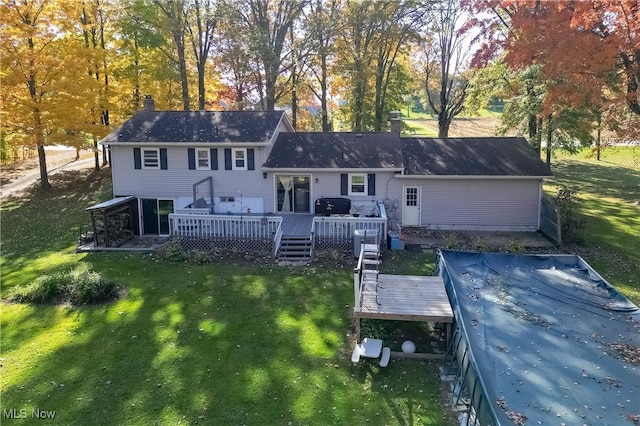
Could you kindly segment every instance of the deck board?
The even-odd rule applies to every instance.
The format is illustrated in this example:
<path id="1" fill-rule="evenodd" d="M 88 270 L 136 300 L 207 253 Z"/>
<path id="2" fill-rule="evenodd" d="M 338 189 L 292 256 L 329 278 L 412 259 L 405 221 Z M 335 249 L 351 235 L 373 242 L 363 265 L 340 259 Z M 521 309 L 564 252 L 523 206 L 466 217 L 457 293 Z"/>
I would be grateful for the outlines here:
<path id="1" fill-rule="evenodd" d="M 314 215 L 310 214 L 299 214 L 293 213 L 291 214 L 282 214 L 283 221 L 282 222 L 282 230 L 284 236 L 293 237 L 308 237 L 311 235 L 311 231 Z"/>
<path id="2" fill-rule="evenodd" d="M 389 319 L 449 323 L 453 322 L 453 312 L 444 285 L 442 278 L 438 277 L 394 275 L 379 274 L 378 285 L 370 283 L 365 284 L 360 307 L 354 310 L 354 316 L 362 318 Z"/>

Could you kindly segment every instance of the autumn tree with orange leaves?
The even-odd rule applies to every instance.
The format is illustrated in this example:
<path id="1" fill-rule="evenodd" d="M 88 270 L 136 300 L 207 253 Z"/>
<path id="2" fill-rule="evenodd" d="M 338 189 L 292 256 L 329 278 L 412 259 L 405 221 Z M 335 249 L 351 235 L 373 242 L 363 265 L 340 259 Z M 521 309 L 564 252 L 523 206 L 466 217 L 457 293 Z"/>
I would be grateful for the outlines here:
<path id="1" fill-rule="evenodd" d="M 626 105 L 629 119 L 637 120 L 640 113 L 640 4 L 635 0 L 597 0 L 575 1 L 564 0 L 552 2 L 533 0 L 478 0 L 470 3 L 477 16 L 486 17 L 476 22 L 482 29 L 479 37 L 485 40 L 484 46 L 474 60 L 474 64 L 482 66 L 504 53 L 504 61 L 514 71 L 523 70 L 533 65 L 539 67 L 546 91 L 538 116 L 530 119 L 530 127 L 553 121 L 553 116 L 570 109 L 579 109 L 590 112 L 591 119 L 599 126 L 610 110 L 617 110 L 617 114 L 608 115 L 619 119 L 619 105 Z M 618 120 L 610 126 L 619 130 L 624 128 Z"/>

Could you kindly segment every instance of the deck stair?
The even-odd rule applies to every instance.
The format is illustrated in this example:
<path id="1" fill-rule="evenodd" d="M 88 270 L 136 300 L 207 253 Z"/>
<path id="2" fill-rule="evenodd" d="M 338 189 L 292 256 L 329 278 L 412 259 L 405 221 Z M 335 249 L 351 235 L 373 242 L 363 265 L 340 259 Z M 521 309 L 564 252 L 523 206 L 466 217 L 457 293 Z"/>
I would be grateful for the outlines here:
<path id="1" fill-rule="evenodd" d="M 277 259 L 281 261 L 291 261 L 295 262 L 310 261 L 312 254 L 312 242 L 310 237 L 304 236 L 283 236 L 279 250 L 278 249 Z"/>

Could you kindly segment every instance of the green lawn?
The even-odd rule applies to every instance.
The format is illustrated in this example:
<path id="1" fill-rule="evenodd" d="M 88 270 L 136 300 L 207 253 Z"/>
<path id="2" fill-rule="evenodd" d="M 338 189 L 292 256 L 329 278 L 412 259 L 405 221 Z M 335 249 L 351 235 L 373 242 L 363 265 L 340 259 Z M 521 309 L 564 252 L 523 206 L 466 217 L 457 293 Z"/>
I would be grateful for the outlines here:
<path id="1" fill-rule="evenodd" d="M 2 409 L 26 409 L 29 417 L 32 409 L 56 411 L 56 424 L 346 424 L 447 424 L 435 364 L 406 360 L 394 361 L 384 370 L 374 362 L 350 363 L 351 351 L 352 265 L 318 264 L 310 268 L 283 268 L 269 263 L 261 266 L 240 258 L 205 266 L 160 261 L 149 255 L 114 253 L 76 254 L 77 225 L 88 221 L 84 208 L 109 196 L 109 173 L 82 176 L 78 184 L 71 184 L 76 174 L 69 173 L 52 179 L 55 188 L 49 195 L 36 191 L 29 197 L 2 203 L 2 294 L 14 286 L 27 283 L 43 273 L 69 268 L 83 260 L 110 279 L 121 283 L 129 290 L 120 300 L 103 305 L 82 307 L 1 305 Z M 424 271 L 433 266 L 433 260 L 408 254 L 404 262 Z M 23 424 L 40 422 L 30 417 Z"/>
<path id="2" fill-rule="evenodd" d="M 577 187 L 579 200 L 579 212 L 586 222 L 583 232 L 584 243 L 570 248 L 584 257 L 587 262 L 635 303 L 640 305 L 640 147 L 612 147 L 603 151 L 601 161 L 596 160 L 589 149 L 585 149 L 576 156 L 561 152 L 553 153 L 552 168 L 555 178 L 549 180 L 545 186 L 545 191 L 554 196 L 559 185 Z"/>

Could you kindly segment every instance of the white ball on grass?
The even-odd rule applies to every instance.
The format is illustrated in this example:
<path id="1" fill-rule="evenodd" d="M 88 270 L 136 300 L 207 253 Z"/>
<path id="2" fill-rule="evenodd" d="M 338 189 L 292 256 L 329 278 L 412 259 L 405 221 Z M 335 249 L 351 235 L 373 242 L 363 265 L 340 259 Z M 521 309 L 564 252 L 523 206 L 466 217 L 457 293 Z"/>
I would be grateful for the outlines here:
<path id="1" fill-rule="evenodd" d="M 415 345 L 412 341 L 408 340 L 403 342 L 401 348 L 403 353 L 415 353 L 416 349 L 416 347 Z"/>

